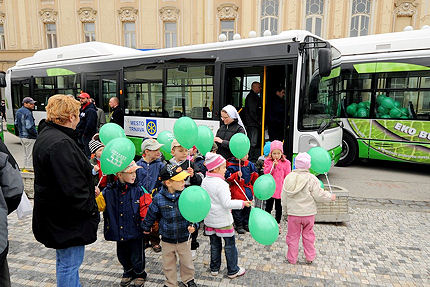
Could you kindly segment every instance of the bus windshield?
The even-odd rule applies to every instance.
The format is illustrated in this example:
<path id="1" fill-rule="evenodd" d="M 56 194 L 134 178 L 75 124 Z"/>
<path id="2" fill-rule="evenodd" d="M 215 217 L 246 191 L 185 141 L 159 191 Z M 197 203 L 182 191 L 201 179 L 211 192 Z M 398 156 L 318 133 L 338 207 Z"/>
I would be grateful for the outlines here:
<path id="1" fill-rule="evenodd" d="M 317 129 L 325 122 L 329 125 L 328 128 L 334 127 L 338 124 L 334 122 L 326 122 L 338 116 L 340 112 L 339 95 L 336 91 L 339 84 L 340 67 L 333 67 L 331 74 L 327 77 L 321 77 L 318 70 L 318 48 L 304 49 L 304 54 L 302 62 L 302 66 L 301 88 L 299 108 L 299 125 L 300 129 L 307 130 Z M 340 64 L 340 53 L 336 49 L 332 48 L 332 59 L 334 66 Z M 315 40 L 312 38 L 307 38 L 311 41 Z"/>

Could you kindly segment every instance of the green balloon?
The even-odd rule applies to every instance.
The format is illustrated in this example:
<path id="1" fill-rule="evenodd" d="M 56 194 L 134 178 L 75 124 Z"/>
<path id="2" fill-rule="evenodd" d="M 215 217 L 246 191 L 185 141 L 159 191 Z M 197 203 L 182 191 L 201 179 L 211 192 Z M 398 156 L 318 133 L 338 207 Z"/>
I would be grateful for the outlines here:
<path id="1" fill-rule="evenodd" d="M 188 149 L 192 148 L 194 146 L 198 136 L 198 129 L 196 123 L 191 118 L 187 117 L 182 117 L 175 121 L 174 127 L 173 129 L 175 138 L 176 138 L 180 145 Z"/>
<path id="2" fill-rule="evenodd" d="M 170 154 L 171 152 L 171 144 L 174 139 L 174 135 L 169 131 L 163 131 L 159 133 L 157 140 L 160 144 L 164 144 L 163 145 L 160 149 L 163 154 L 165 153 Z"/>
<path id="3" fill-rule="evenodd" d="M 323 190 L 324 188 L 324 183 L 320 180 L 319 179 L 320 185 L 320 186 Z"/>
<path id="4" fill-rule="evenodd" d="M 400 109 L 396 108 L 393 108 L 391 109 L 389 114 L 391 118 L 400 118 L 401 114 L 401 113 Z"/>
<path id="5" fill-rule="evenodd" d="M 378 95 L 376 99 L 376 101 L 380 106 L 382 103 L 382 102 L 386 97 L 387 96 L 380 94 L 382 95 Z"/>
<path id="6" fill-rule="evenodd" d="M 195 145 L 199 151 L 203 156 L 208 152 L 210 152 L 213 146 L 214 141 L 214 137 L 213 133 L 209 127 L 205 126 L 198 126 L 198 137 Z"/>
<path id="7" fill-rule="evenodd" d="M 365 108 L 366 110 L 367 106 L 365 103 L 366 102 L 361 102 L 359 103 L 358 104 L 358 108 Z"/>
<path id="8" fill-rule="evenodd" d="M 359 108 L 356 113 L 356 116 L 361 118 L 365 118 L 368 117 L 368 110 L 365 108 Z"/>
<path id="9" fill-rule="evenodd" d="M 381 105 L 385 108 L 388 109 L 392 109 L 394 107 L 394 103 L 393 99 L 392 99 L 389 97 L 385 97 L 382 101 Z"/>
<path id="10" fill-rule="evenodd" d="M 160 150 L 163 155 L 165 159 L 165 160 L 169 160 L 173 157 L 170 152 L 167 152 L 163 150 L 160 148 Z"/>
<path id="11" fill-rule="evenodd" d="M 377 109 L 378 112 L 381 116 L 387 114 L 388 110 L 382 106 L 379 106 Z"/>
<path id="12" fill-rule="evenodd" d="M 252 208 L 250 213 L 248 226 L 252 237 L 258 242 L 263 245 L 270 245 L 274 243 L 277 239 L 279 235 L 279 227 L 275 219 L 268 213 L 259 208 Z"/>
<path id="13" fill-rule="evenodd" d="M 354 113 L 355 115 L 357 108 L 357 104 L 355 103 L 351 103 L 353 104 L 348 105 L 346 111 L 348 115 L 353 116 L 354 116 Z"/>
<path id="14" fill-rule="evenodd" d="M 254 193 L 255 197 L 256 197 L 261 200 L 266 200 L 272 197 L 275 192 L 276 188 L 276 184 L 274 179 L 272 175 L 270 174 L 264 174 L 266 175 L 259 176 L 255 182 L 253 188 Z"/>
<path id="15" fill-rule="evenodd" d="M 107 144 L 103 150 L 100 161 L 103 174 L 114 174 L 123 170 L 131 163 L 134 158 L 136 150 L 135 151 L 135 146 L 131 140 L 127 138 L 117 138 L 112 140 Z"/>
<path id="16" fill-rule="evenodd" d="M 248 153 L 250 148 L 250 142 L 248 138 L 245 134 L 241 133 L 236 133 L 238 134 L 233 135 L 230 140 L 229 143 L 229 148 L 231 152 L 237 159 L 241 159 L 245 157 Z"/>
<path id="17" fill-rule="evenodd" d="M 363 102 L 367 108 L 368 110 L 370 107 L 370 102 L 368 101 L 364 101 L 366 102 Z"/>
<path id="18" fill-rule="evenodd" d="M 398 101 L 394 101 L 394 107 L 399 108 L 401 107 L 401 103 Z"/>
<path id="19" fill-rule="evenodd" d="M 192 223 L 196 223 L 202 221 L 207 215 L 211 207 L 211 200 L 206 190 L 199 186 L 194 185 L 188 187 L 181 192 L 178 203 L 179 209 L 183 217 L 188 221 Z"/>
<path id="20" fill-rule="evenodd" d="M 404 119 L 409 119 L 409 117 L 408 116 L 404 116 L 404 115 L 399 118 Z"/>
<path id="21" fill-rule="evenodd" d="M 382 115 L 381 118 L 389 119 L 391 117 L 388 115 Z"/>
<path id="22" fill-rule="evenodd" d="M 311 169 L 320 174 L 323 174 L 329 171 L 331 167 L 331 159 L 330 155 L 326 150 L 321 147 L 313 147 L 307 152 L 311 157 Z"/>
<path id="23" fill-rule="evenodd" d="M 409 112 L 407 108 L 401 108 L 400 110 L 403 116 L 408 116 L 409 114 Z"/>
<path id="24" fill-rule="evenodd" d="M 112 140 L 118 138 L 125 138 L 126 136 L 124 131 L 122 127 L 117 124 L 113 123 L 108 123 L 103 125 L 100 129 L 99 134 L 100 139 L 103 144 L 106 145 Z"/>

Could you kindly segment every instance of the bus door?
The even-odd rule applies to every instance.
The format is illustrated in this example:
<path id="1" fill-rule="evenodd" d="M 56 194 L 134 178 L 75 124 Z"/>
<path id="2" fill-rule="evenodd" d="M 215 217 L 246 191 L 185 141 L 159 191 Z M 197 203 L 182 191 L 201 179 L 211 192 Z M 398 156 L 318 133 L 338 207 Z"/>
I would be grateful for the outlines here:
<path id="1" fill-rule="evenodd" d="M 119 78 L 118 80 L 119 74 L 117 73 L 109 73 L 103 74 L 97 73 L 86 73 L 86 86 L 84 91 L 90 94 L 91 97 L 95 99 L 97 107 L 102 108 L 105 113 L 106 118 L 108 123 L 109 115 L 111 111 L 109 105 L 109 99 L 115 96 L 119 98 L 119 84 L 118 86 Z"/>

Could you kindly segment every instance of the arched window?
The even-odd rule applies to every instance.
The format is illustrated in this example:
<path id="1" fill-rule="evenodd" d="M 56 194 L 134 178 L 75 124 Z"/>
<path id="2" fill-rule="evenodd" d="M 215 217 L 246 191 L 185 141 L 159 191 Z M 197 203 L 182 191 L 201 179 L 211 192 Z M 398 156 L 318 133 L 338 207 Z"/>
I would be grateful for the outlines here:
<path id="1" fill-rule="evenodd" d="M 265 30 L 270 30 L 273 36 L 274 35 L 278 34 L 278 26 L 279 4 L 279 0 L 262 0 L 261 3 L 261 34 L 262 36 Z"/>
<path id="2" fill-rule="evenodd" d="M 352 3 L 351 24 L 350 29 L 350 37 L 369 35 L 369 28 L 371 8 L 371 0 L 353 0 Z"/>
<path id="3" fill-rule="evenodd" d="M 305 17 L 306 21 L 306 30 L 316 35 L 321 36 L 322 34 L 324 4 L 324 0 L 306 0 L 306 13 Z"/>

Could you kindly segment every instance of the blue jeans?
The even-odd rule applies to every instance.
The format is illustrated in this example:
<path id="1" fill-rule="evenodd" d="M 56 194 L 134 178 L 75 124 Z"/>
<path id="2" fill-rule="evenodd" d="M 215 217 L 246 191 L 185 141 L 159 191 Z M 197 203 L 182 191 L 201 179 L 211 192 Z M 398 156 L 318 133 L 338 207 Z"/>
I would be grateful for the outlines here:
<path id="1" fill-rule="evenodd" d="M 76 246 L 63 249 L 56 249 L 56 267 L 57 287 L 81 287 L 79 280 L 79 268 L 83 261 L 84 256 L 85 246 Z"/>
<path id="2" fill-rule="evenodd" d="M 237 249 L 235 245 L 235 237 L 233 236 L 231 237 L 223 237 L 225 244 L 224 248 L 227 265 L 228 275 L 236 274 L 239 270 L 238 263 L 238 254 Z M 222 244 L 221 237 L 219 237 L 215 234 L 210 235 L 211 259 L 210 266 L 210 271 L 219 271 L 221 264 L 221 258 Z"/>
<path id="3" fill-rule="evenodd" d="M 117 256 L 119 261 L 123 267 L 124 271 L 123 276 L 125 278 L 146 278 L 147 276 L 146 272 L 144 271 L 145 267 L 145 246 L 143 237 L 138 239 L 133 239 L 126 241 L 117 241 Z"/>

